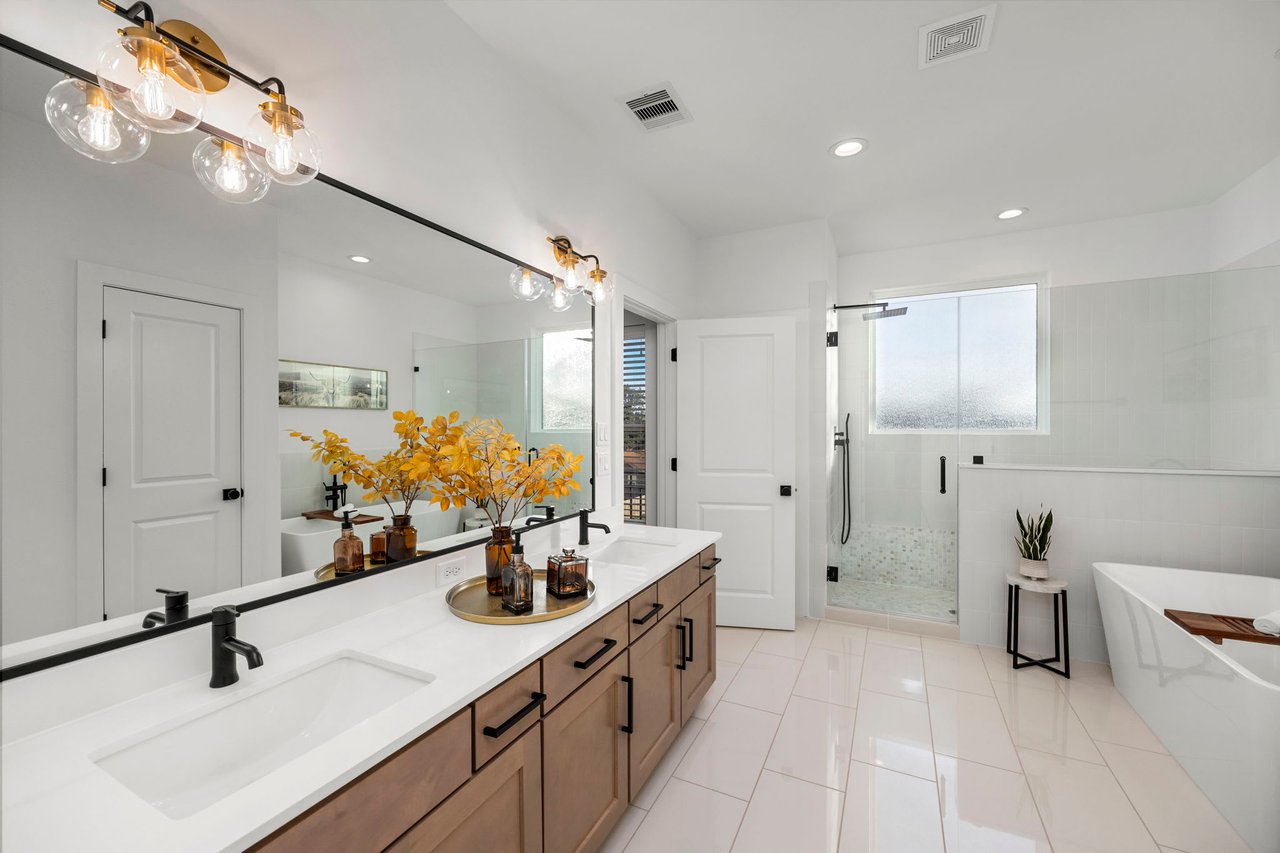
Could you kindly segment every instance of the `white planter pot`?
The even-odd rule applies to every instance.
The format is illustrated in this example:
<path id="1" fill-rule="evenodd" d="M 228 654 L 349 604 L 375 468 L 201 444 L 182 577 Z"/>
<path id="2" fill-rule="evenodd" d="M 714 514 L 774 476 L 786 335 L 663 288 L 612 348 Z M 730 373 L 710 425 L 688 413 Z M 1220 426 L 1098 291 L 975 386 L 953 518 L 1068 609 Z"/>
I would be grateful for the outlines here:
<path id="1" fill-rule="evenodd" d="M 1050 574 L 1049 569 L 1049 562 L 1046 560 L 1032 560 L 1024 558 L 1020 558 L 1019 563 L 1019 572 L 1022 576 L 1034 579 L 1042 580 L 1048 578 Z"/>

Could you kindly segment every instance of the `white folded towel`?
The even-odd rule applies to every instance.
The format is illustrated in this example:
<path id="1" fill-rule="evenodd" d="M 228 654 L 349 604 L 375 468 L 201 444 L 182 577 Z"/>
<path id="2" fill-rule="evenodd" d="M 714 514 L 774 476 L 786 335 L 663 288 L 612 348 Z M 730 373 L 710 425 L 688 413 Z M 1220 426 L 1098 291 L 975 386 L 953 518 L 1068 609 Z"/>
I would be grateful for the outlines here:
<path id="1" fill-rule="evenodd" d="M 1256 618 L 1253 622 L 1253 627 L 1257 630 L 1264 633 L 1275 636 L 1280 636 L 1280 609 Z"/>

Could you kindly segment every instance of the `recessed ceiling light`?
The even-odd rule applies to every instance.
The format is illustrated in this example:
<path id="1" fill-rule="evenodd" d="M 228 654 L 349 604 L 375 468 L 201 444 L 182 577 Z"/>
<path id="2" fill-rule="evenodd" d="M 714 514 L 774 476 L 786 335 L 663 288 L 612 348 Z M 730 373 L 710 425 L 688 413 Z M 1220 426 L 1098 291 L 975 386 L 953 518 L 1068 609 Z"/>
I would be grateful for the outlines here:
<path id="1" fill-rule="evenodd" d="M 832 155 L 838 157 L 848 157 L 853 156 L 863 151 L 867 145 L 867 140 L 859 138 L 851 138 L 836 143 L 828 150 Z"/>
<path id="2" fill-rule="evenodd" d="M 349 260 L 356 263 L 365 264 L 370 262 L 370 258 L 362 255 L 349 255 Z"/>
<path id="3" fill-rule="evenodd" d="M 997 219 L 1004 220 L 1009 220 L 1017 218 L 1028 212 L 1028 208 L 1012 208 L 1001 211 L 997 215 Z"/>

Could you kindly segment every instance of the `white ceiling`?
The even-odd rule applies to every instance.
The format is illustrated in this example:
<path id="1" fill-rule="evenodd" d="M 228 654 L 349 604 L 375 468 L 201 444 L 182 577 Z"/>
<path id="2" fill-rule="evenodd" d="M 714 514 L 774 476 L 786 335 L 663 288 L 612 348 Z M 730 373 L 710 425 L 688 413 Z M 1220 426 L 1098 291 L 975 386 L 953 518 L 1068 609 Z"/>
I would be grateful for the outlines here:
<path id="1" fill-rule="evenodd" d="M 612 158 L 698 235 L 716 235 L 828 217 L 840 254 L 938 242 L 1209 203 L 1280 152 L 1280 2 L 999 2 L 989 51 L 924 70 L 917 68 L 917 28 L 980 7 L 984 2 L 854 2 L 669 0 L 538 0 L 450 0 L 449 6 L 510 64 L 509 70 L 553 93 Z M 669 80 L 695 118 L 688 124 L 646 135 L 618 100 L 620 96 Z M 834 141 L 855 135 L 871 141 L 866 153 L 836 161 L 825 152 Z M 1015 205 L 1032 211 L 1017 222 L 996 222 L 994 212 Z"/>

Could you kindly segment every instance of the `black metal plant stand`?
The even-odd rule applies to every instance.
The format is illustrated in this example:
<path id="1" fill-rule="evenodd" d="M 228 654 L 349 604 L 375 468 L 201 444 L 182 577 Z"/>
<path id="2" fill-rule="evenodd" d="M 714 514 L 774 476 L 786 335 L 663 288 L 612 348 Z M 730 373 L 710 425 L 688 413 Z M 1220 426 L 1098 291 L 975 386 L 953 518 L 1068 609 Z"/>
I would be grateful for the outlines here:
<path id="1" fill-rule="evenodd" d="M 1008 589 L 1006 651 L 1012 658 L 1012 666 L 1014 670 L 1037 666 L 1069 679 L 1070 675 L 1067 582 L 1051 578 L 1041 581 L 1014 575 L 1007 575 Z M 1032 592 L 1051 594 L 1053 598 L 1054 628 L 1054 656 L 1047 658 L 1036 658 L 1019 651 L 1020 595 L 1024 585 Z M 1053 663 L 1061 663 L 1061 668 L 1053 667 Z"/>

